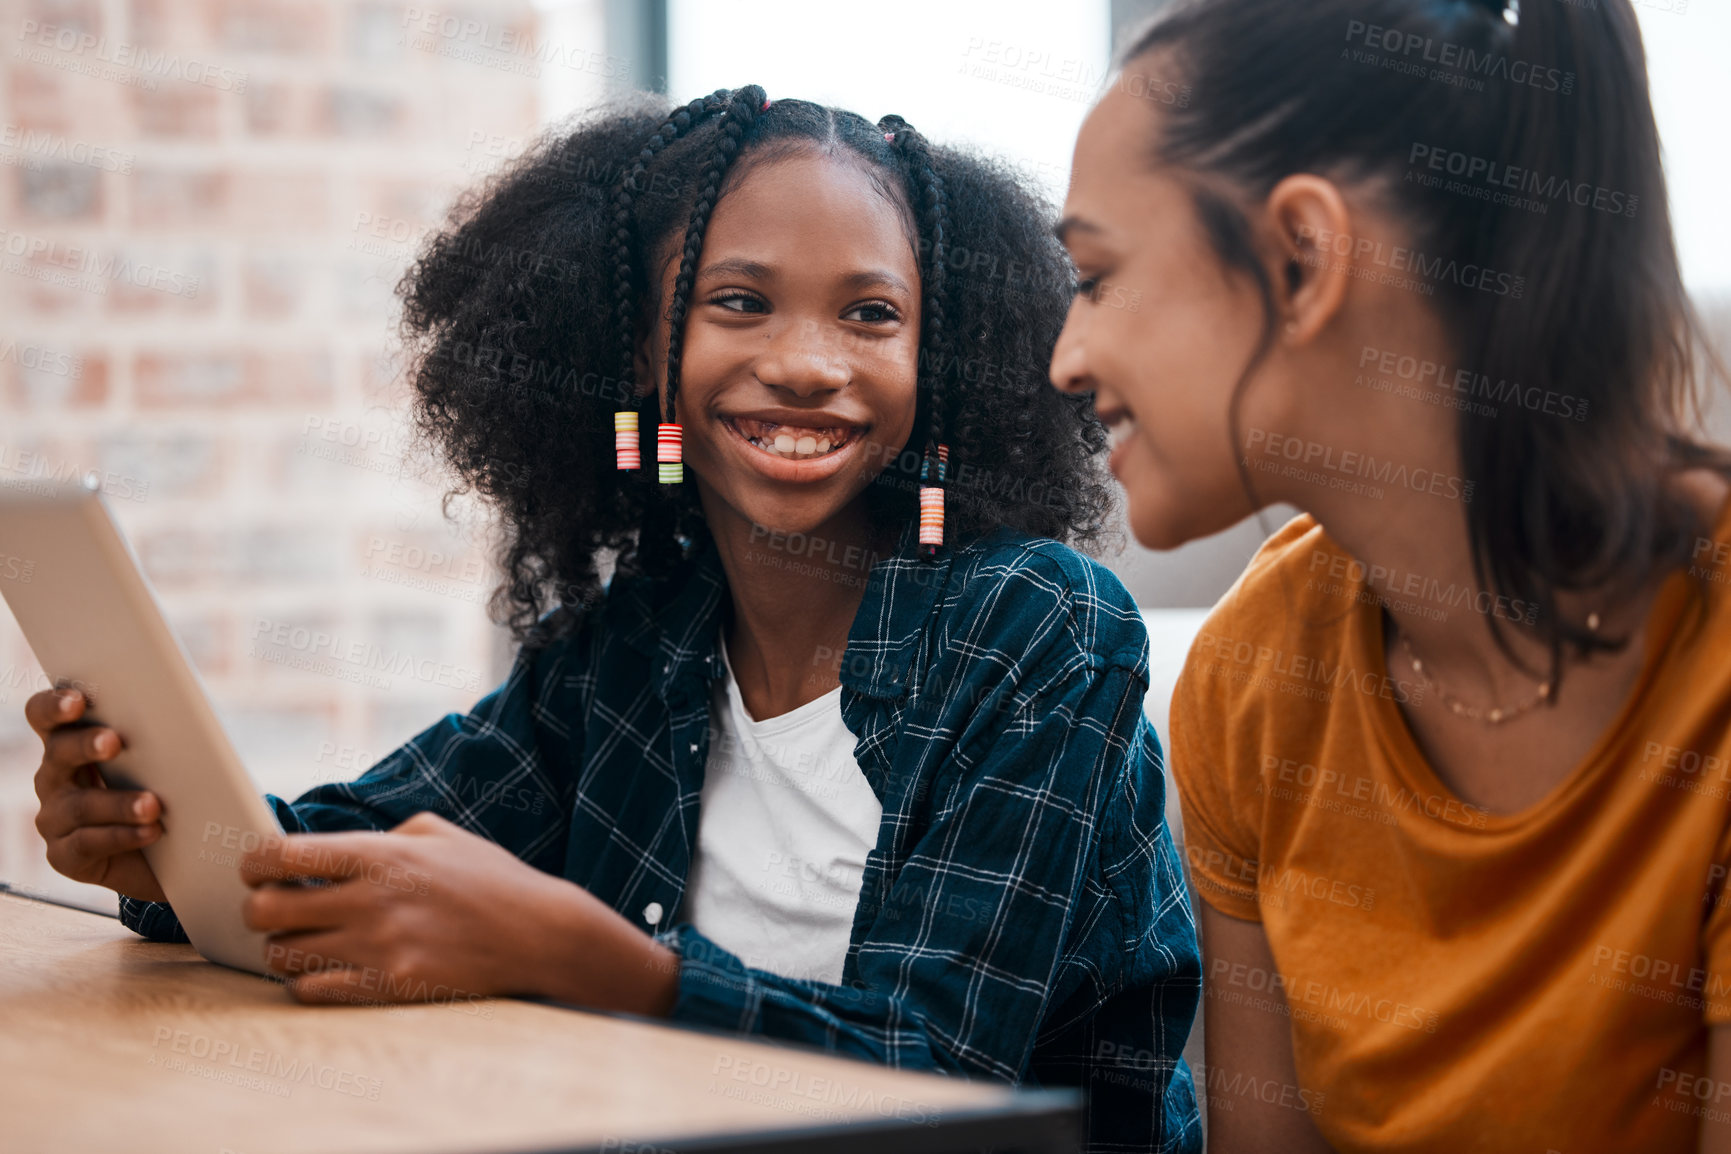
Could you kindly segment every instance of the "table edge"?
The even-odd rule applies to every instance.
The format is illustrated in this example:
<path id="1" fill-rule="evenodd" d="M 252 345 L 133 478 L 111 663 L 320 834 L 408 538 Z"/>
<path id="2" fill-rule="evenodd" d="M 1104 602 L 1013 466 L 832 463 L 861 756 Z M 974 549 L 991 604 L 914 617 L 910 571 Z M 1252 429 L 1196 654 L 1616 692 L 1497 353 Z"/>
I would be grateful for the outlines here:
<path id="1" fill-rule="evenodd" d="M 632 1139 L 639 1149 L 646 1145 L 660 1154 L 756 1154 L 877 1154 L 886 1138 L 896 1138 L 898 1154 L 914 1154 L 953 1149 L 959 1144 L 978 1147 L 1005 1145 L 1040 1154 L 1071 1154 L 1079 1149 L 1083 1099 L 1080 1088 L 1058 1087 L 1025 1088 L 988 1080 L 1007 1095 L 1001 1104 L 943 1112 L 943 1119 L 924 1124 L 895 1119 L 876 1121 L 845 1121 L 808 1126 L 667 1139 Z M 616 1011 L 606 1011 L 547 998 L 503 998 L 564 1011 L 597 1015 L 821 1056 L 850 1060 L 881 1067 L 881 1063 L 803 1042 L 741 1032 L 701 1023 L 687 1023 Z M 0 894 L 113 921 L 119 917 L 0 882 Z M 527 1148 L 519 1154 L 600 1154 L 614 1147 L 589 1145 Z M 944 1076 L 936 1071 L 908 1070 L 904 1072 Z"/>

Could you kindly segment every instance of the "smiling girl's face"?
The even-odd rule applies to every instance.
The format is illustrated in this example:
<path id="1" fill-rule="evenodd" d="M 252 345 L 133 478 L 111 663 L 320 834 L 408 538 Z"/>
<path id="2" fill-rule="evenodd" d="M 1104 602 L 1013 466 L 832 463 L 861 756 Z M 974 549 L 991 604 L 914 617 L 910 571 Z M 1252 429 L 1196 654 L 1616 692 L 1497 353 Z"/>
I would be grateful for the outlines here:
<path id="1" fill-rule="evenodd" d="M 920 335 L 919 270 L 906 212 L 887 198 L 861 161 L 804 150 L 746 166 L 712 212 L 690 300 L 677 405 L 685 463 L 694 475 L 713 531 L 720 516 L 782 532 L 812 532 L 851 505 L 887 463 L 903 450 L 913 430 Z M 663 378 L 668 327 L 663 309 L 647 346 L 656 353 L 650 380 Z M 678 259 L 665 261 L 661 300 L 670 300 Z"/>
<path id="2" fill-rule="evenodd" d="M 1250 359 L 1261 328 L 1261 308 L 1253 289 L 1226 276 L 1206 238 L 1187 187 L 1147 161 L 1158 126 L 1150 102 L 1134 96 L 1120 83 L 1091 111 L 1077 140 L 1061 235 L 1082 280 L 1054 354 L 1051 379 L 1062 391 L 1093 392 L 1096 411 L 1112 432 L 1111 469 L 1127 490 L 1129 523 L 1140 544 L 1163 550 L 1227 528 L 1253 511 L 1235 466 L 1229 409 L 1234 387 Z M 1264 388 L 1253 395 L 1240 423 L 1249 428 L 1276 418 L 1265 409 L 1272 392 Z M 1140 303 L 1135 312 L 1122 305 L 1127 299 Z"/>

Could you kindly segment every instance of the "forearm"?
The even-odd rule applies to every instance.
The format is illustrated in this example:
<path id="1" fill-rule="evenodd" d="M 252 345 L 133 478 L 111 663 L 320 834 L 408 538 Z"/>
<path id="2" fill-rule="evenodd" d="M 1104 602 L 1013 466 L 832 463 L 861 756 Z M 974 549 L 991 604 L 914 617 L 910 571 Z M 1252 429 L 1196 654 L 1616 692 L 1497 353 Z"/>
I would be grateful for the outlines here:
<path id="1" fill-rule="evenodd" d="M 1207 1007 L 1204 1019 L 1206 1067 L 1198 1069 L 1198 1091 L 1208 1104 L 1209 1148 L 1225 1154 L 1257 1154 L 1265 1150 L 1279 1150 L 1286 1154 L 1323 1154 L 1331 1149 L 1318 1130 L 1317 1115 L 1325 1108 L 1324 1097 L 1301 1086 L 1294 1057 L 1289 1015 L 1218 998 Z M 1205 958 L 1266 975 L 1279 973 L 1261 925 L 1228 916 L 1199 900 Z M 1274 1098 L 1234 1092 L 1241 1085 L 1278 1087 L 1280 1091 Z M 1277 992 L 1269 995 L 1270 1000 L 1281 998 Z"/>
<path id="2" fill-rule="evenodd" d="M 965 1064 L 960 1057 L 940 1046 L 932 1034 L 928 1018 L 934 1007 L 870 986 L 850 986 L 783 977 L 767 971 L 754 969 L 686 923 L 662 935 L 660 939 L 679 961 L 675 1002 L 668 1016 L 679 1022 L 802 1043 L 863 1059 L 904 1068 L 955 1071 L 992 1075 L 995 1071 Z M 991 1049 L 984 1036 L 978 1036 L 976 1050 Z"/>
<path id="3" fill-rule="evenodd" d="M 655 1017 L 668 1017 L 677 998 L 680 974 L 680 955 L 641 931 L 589 893 L 564 879 L 545 876 L 532 900 L 545 913 L 543 918 L 520 920 L 522 930 L 514 946 L 524 993 L 578 1005 Z"/>

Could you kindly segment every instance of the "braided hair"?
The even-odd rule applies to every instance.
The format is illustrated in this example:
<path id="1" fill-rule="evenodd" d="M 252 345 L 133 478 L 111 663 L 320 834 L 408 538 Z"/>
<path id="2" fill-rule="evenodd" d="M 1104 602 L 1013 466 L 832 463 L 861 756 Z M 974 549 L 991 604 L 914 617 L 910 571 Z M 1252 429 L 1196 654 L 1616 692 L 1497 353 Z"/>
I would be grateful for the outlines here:
<path id="1" fill-rule="evenodd" d="M 710 216 L 720 197 L 720 188 L 730 166 L 739 153 L 741 137 L 751 126 L 765 99 L 764 89 L 757 86 L 747 86 L 728 97 L 721 109 L 720 128 L 709 163 L 702 176 L 687 227 L 669 313 L 669 341 L 666 359 L 665 406 L 667 421 L 673 421 L 683 352 L 685 325 L 699 259 Z M 717 92 L 717 99 L 726 94 Z"/>
<path id="2" fill-rule="evenodd" d="M 614 260 L 614 317 L 620 348 L 619 381 L 635 393 L 635 366 L 642 270 L 632 261 L 632 221 L 636 197 L 649 167 L 659 153 L 718 110 L 734 103 L 725 89 L 697 99 L 672 114 L 644 144 L 633 167 L 622 177 L 615 200 Z M 686 315 L 704 228 L 718 195 L 716 188 L 732 155 L 737 151 L 737 130 L 731 135 L 732 150 L 717 155 L 693 210 L 676 290 L 660 420 L 675 423 L 675 402 Z M 677 558 L 676 540 L 680 535 L 676 503 L 664 498 L 657 485 L 650 487 L 640 548 L 659 570 Z M 654 432 L 657 422 L 643 419 L 645 407 L 653 412 L 655 399 L 653 391 L 639 405 L 639 436 Z"/>
<path id="3" fill-rule="evenodd" d="M 563 633 L 580 608 L 599 600 L 605 571 L 670 575 L 708 532 L 692 486 L 655 484 L 649 471 L 618 472 L 611 453 L 613 412 L 634 407 L 650 449 L 657 418 L 676 421 L 687 315 L 712 211 L 749 166 L 812 149 L 865 165 L 877 190 L 896 203 L 919 259 L 922 305 L 914 439 L 864 490 L 869 512 L 882 524 L 905 524 L 915 516 L 915 494 L 943 444 L 949 447 L 947 538 L 958 547 L 998 526 L 1087 546 L 1106 538 L 1115 498 L 1101 458 L 1106 438 L 1088 400 L 1050 389 L 1046 370 L 1074 288 L 1074 272 L 1052 233 L 1053 210 L 1008 166 L 931 143 L 898 116 L 873 123 L 853 113 L 794 99 L 766 101 L 761 87 L 749 86 L 670 108 L 644 95 L 602 110 L 585 122 L 552 130 L 510 167 L 463 197 L 399 284 L 416 428 L 461 479 L 453 493 L 476 492 L 501 512 L 500 566 L 506 576 L 490 606 L 523 645 L 539 645 Z M 638 350 L 658 315 L 670 322 L 659 390 L 637 380 Z"/>
<path id="4" fill-rule="evenodd" d="M 945 463 L 939 456 L 943 441 L 947 409 L 946 379 L 955 362 L 944 308 L 948 259 L 947 243 L 948 201 L 943 178 L 934 168 L 927 140 L 902 118 L 891 114 L 877 123 L 903 160 L 921 236 L 930 242 L 922 245 L 921 277 L 924 290 L 921 343 L 921 385 L 927 397 L 928 413 L 927 442 L 922 472 L 924 479 L 942 484 L 946 474 Z"/>
<path id="5" fill-rule="evenodd" d="M 634 202 L 650 164 L 666 145 L 680 138 L 702 119 L 724 92 L 719 91 L 708 98 L 697 98 L 671 115 L 644 144 L 633 167 L 622 176 L 615 199 L 613 250 L 614 256 L 614 319 L 619 347 L 619 380 L 629 383 L 634 377 L 637 311 L 634 305 L 634 269 L 631 246 Z"/>

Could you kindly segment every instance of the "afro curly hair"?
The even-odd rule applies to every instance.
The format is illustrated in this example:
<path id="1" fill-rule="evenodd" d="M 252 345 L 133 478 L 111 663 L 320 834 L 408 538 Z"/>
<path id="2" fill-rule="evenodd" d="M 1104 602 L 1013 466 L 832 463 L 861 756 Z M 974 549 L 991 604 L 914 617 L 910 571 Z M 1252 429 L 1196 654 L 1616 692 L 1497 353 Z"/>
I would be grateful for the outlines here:
<path id="1" fill-rule="evenodd" d="M 501 584 L 492 594 L 489 611 L 522 645 L 541 646 L 566 630 L 578 609 L 600 599 L 604 571 L 668 575 L 707 531 L 690 486 L 666 486 L 614 467 L 614 412 L 636 408 L 652 449 L 658 403 L 675 404 L 684 319 L 708 215 L 748 165 L 806 148 L 861 163 L 904 213 L 921 269 L 922 313 L 915 434 L 865 491 L 873 517 L 895 524 L 916 518 L 921 468 L 947 445 L 946 501 L 952 542 L 961 543 L 1000 526 L 1090 549 L 1104 540 L 1116 501 L 1102 462 L 1107 437 L 1087 397 L 1065 396 L 1048 386 L 1047 367 L 1075 288 L 1074 271 L 1053 234 L 1051 208 L 1007 165 L 929 142 L 898 116 L 873 124 L 856 114 L 799 100 L 768 101 L 751 85 L 674 108 L 642 95 L 549 133 L 512 165 L 461 197 L 398 285 L 416 432 L 452 467 L 460 482 L 451 495 L 475 492 L 501 513 Z M 632 357 L 660 309 L 670 323 L 666 391 L 639 397 Z M 671 301 L 660 301 L 660 274 L 680 259 Z"/>

